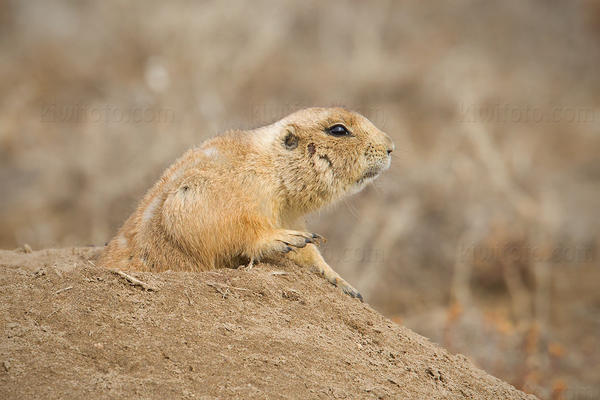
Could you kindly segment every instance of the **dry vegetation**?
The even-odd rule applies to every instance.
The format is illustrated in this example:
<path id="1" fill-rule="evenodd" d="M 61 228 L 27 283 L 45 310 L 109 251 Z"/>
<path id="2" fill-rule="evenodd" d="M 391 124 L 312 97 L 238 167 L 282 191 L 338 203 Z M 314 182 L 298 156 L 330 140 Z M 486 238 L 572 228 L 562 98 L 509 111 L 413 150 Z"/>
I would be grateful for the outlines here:
<path id="1" fill-rule="evenodd" d="M 367 301 L 380 311 L 453 350 L 467 354 L 482 368 L 542 398 L 589 399 L 600 398 L 600 290 L 599 208 L 600 194 L 600 4 L 596 1 L 463 1 L 444 4 L 418 1 L 338 2 L 167 2 L 39 2 L 0 1 L 0 188 L 0 248 L 13 248 L 27 243 L 33 247 L 102 244 L 109 239 L 162 169 L 187 148 L 225 129 L 261 126 L 305 105 L 343 105 L 362 112 L 395 139 L 398 149 L 391 171 L 357 197 L 311 218 L 311 227 L 329 239 L 325 254 L 332 265 L 364 294 Z"/>

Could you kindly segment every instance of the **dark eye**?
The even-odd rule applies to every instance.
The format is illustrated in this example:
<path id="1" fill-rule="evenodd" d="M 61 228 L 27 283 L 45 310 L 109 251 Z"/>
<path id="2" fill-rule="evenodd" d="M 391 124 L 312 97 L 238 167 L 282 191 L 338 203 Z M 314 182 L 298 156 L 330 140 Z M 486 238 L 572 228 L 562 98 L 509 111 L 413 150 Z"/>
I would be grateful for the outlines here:
<path id="1" fill-rule="evenodd" d="M 333 136 L 339 137 L 344 136 L 349 136 L 351 135 L 349 131 L 348 131 L 346 127 L 340 124 L 337 124 L 330 127 L 326 130 L 327 133 Z"/>

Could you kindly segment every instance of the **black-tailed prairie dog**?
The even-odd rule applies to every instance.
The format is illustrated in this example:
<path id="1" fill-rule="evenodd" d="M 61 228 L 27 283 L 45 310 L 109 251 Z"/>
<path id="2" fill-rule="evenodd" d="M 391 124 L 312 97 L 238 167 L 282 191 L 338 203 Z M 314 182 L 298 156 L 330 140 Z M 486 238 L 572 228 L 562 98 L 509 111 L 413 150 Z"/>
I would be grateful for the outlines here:
<path id="1" fill-rule="evenodd" d="M 256 261 L 286 257 L 302 267 L 312 268 L 352 297 L 362 298 L 359 292 L 338 275 L 324 260 L 317 247 L 320 236 L 306 231 L 303 216 L 348 194 L 357 192 L 389 167 L 394 146 L 390 138 L 360 114 L 340 108 L 309 108 L 294 113 L 271 125 L 248 131 L 231 131 L 211 139 L 187 152 L 166 170 L 108 245 L 99 262 L 106 267 L 152 271 L 176 270 L 199 271 L 229 267 L 233 268 Z"/>

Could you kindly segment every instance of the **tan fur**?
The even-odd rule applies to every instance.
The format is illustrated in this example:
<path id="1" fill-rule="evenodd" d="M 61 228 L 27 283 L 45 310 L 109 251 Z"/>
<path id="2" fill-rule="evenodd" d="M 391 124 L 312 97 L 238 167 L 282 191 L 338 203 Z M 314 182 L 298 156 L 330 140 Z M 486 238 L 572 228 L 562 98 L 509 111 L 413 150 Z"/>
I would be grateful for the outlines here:
<path id="1" fill-rule="evenodd" d="M 352 296 L 362 298 L 358 292 L 338 275 L 323 259 L 317 247 L 319 236 L 306 232 L 301 217 L 350 193 L 357 192 L 389 166 L 393 144 L 389 137 L 361 115 L 341 108 L 311 108 L 296 112 L 271 125 L 249 131 L 231 131 L 207 141 L 197 148 L 188 151 L 164 172 L 163 176 L 147 193 L 137 208 L 107 247 L 100 261 L 106 267 L 152 271 L 176 270 L 195 271 L 238 266 L 242 263 L 287 257 L 301 266 L 314 268 L 331 282 Z M 340 123 L 351 132 L 352 136 L 336 137 L 328 134 L 325 129 Z"/>

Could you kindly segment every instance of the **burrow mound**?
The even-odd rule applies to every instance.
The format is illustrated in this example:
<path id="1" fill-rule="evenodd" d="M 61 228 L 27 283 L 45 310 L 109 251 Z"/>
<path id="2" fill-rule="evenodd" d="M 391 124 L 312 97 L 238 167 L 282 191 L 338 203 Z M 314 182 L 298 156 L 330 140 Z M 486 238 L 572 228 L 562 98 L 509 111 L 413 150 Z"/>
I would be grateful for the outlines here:
<path id="1" fill-rule="evenodd" d="M 368 306 L 343 294 L 320 277 L 291 265 L 260 264 L 249 271 L 225 270 L 197 273 L 128 273 L 145 283 L 145 287 L 133 285 L 124 277 L 94 264 L 101 250 L 96 247 L 33 251 L 0 251 L 0 315 L 2 339 L 0 343 L 0 399 L 47 398 L 298 398 L 507 399 L 535 399 L 475 367 L 463 355 L 452 355 L 415 333 L 388 320 Z"/>

